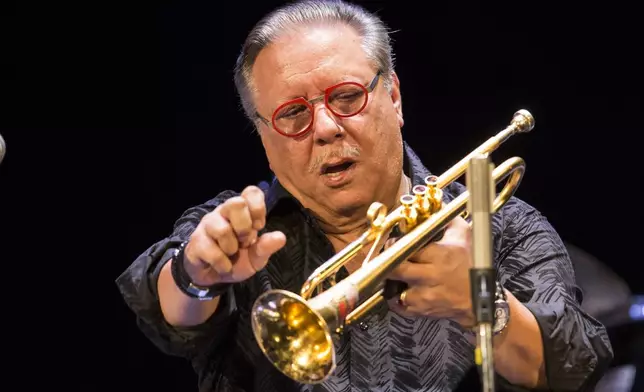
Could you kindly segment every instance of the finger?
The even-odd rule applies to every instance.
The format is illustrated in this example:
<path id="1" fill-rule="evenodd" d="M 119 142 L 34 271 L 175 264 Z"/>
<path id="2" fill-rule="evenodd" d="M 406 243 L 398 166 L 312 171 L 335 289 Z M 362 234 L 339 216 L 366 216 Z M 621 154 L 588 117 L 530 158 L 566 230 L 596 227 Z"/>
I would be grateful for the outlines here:
<path id="1" fill-rule="evenodd" d="M 413 317 L 419 315 L 412 310 L 416 307 L 411 307 L 409 301 L 409 294 L 413 293 L 412 288 L 408 288 L 405 292 L 405 294 L 401 293 L 387 301 L 389 308 L 400 315 L 406 317 Z M 401 301 L 404 297 L 404 303 Z"/>
<path id="2" fill-rule="evenodd" d="M 220 211 L 221 215 L 229 221 L 236 235 L 239 242 L 242 243 L 247 242 L 253 232 L 253 227 L 250 212 L 247 205 L 246 199 L 240 196 L 236 196 L 226 201 L 222 206 Z"/>
<path id="3" fill-rule="evenodd" d="M 411 318 L 417 317 L 418 315 L 411 312 L 407 311 L 407 309 L 403 307 L 398 304 L 397 300 L 390 300 L 388 303 L 389 309 L 400 315 L 404 317 Z"/>
<path id="4" fill-rule="evenodd" d="M 208 236 L 215 240 L 221 250 L 222 251 L 229 256 L 234 254 L 239 250 L 238 240 L 230 223 L 219 213 L 217 212 L 209 215 L 204 223 L 204 230 Z"/>
<path id="5" fill-rule="evenodd" d="M 445 232 L 441 241 L 447 240 L 448 241 L 455 238 L 460 239 L 465 235 L 469 235 L 471 229 L 471 225 L 463 218 L 461 216 L 457 216 L 457 217 L 450 221 L 446 227 Z"/>
<path id="6" fill-rule="evenodd" d="M 198 285 L 208 285 L 217 280 L 220 275 L 217 271 L 199 257 L 195 255 L 194 247 L 198 240 L 193 238 L 186 246 L 183 260 L 185 271 L 193 282 Z"/>
<path id="7" fill-rule="evenodd" d="M 387 279 L 386 278 L 385 282 L 382 296 L 387 300 L 394 298 L 398 298 L 401 293 L 406 290 L 410 286 L 405 282 L 399 280 Z"/>
<path id="8" fill-rule="evenodd" d="M 418 286 L 412 286 L 407 289 L 404 297 L 402 294 L 396 298 L 394 305 L 398 310 L 402 310 L 409 314 L 418 314 L 426 312 L 430 303 L 431 296 L 426 287 Z M 402 298 L 404 298 L 404 303 L 400 303 Z"/>
<path id="9" fill-rule="evenodd" d="M 408 261 L 404 261 L 392 271 L 388 277 L 388 279 L 403 281 L 411 285 L 423 285 L 430 286 L 435 284 L 432 271 L 434 270 L 433 265 L 416 263 Z"/>
<path id="10" fill-rule="evenodd" d="M 249 260 L 253 268 L 258 271 L 264 268 L 270 256 L 282 248 L 286 243 L 286 237 L 281 231 L 275 231 L 274 232 L 266 233 L 259 237 L 257 241 L 249 248 Z"/>
<path id="11" fill-rule="evenodd" d="M 261 189 L 255 186 L 250 186 L 245 188 L 241 195 L 247 202 L 247 206 L 249 210 L 252 221 L 252 225 L 255 230 L 261 230 L 265 224 L 266 210 L 264 193 Z"/>
<path id="12" fill-rule="evenodd" d="M 431 242 L 425 246 L 412 255 L 408 260 L 408 261 L 420 264 L 433 264 L 439 261 L 443 257 L 445 256 L 445 248 L 442 242 Z"/>
<path id="13" fill-rule="evenodd" d="M 232 269 L 232 262 L 213 239 L 207 236 L 197 236 L 190 241 L 190 254 L 186 248 L 186 255 L 192 260 L 199 260 L 204 263 L 205 263 L 218 273 L 223 275 L 231 273 Z"/>
<path id="14" fill-rule="evenodd" d="M 388 238 L 386 242 L 385 243 L 383 251 L 391 247 L 398 239 L 396 238 Z"/>

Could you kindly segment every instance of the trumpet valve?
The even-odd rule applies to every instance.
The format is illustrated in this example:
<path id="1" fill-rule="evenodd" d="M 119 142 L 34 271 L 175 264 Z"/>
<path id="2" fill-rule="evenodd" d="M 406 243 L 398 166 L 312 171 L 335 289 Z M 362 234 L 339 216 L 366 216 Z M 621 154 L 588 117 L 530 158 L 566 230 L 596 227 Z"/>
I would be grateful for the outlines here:
<path id="1" fill-rule="evenodd" d="M 407 217 L 411 217 L 411 216 L 415 210 L 414 206 L 415 202 L 414 196 L 407 194 L 405 195 L 404 195 L 400 198 L 400 202 L 403 207 L 403 214 Z"/>
<path id="2" fill-rule="evenodd" d="M 426 188 L 427 188 L 426 195 L 429 204 L 428 213 L 431 214 L 435 213 L 442 208 L 442 200 L 443 194 L 442 190 L 438 185 L 438 176 L 430 175 L 425 178 Z"/>
<path id="3" fill-rule="evenodd" d="M 431 202 L 428 196 L 428 188 L 424 185 L 416 185 L 412 188 L 412 192 L 415 197 L 415 203 L 417 207 L 418 211 L 421 216 L 426 217 L 431 211 Z"/>
<path id="4" fill-rule="evenodd" d="M 406 232 L 412 228 L 416 223 L 418 214 L 415 197 L 409 194 L 405 194 L 400 198 L 400 202 L 402 206 L 402 210 L 401 212 L 403 220 L 401 227 L 402 231 Z"/>

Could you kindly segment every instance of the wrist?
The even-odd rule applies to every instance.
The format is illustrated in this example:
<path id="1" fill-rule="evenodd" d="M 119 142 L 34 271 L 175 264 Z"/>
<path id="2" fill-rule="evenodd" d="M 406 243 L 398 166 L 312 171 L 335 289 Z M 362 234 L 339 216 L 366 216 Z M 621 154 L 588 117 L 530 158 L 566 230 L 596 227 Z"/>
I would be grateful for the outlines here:
<path id="1" fill-rule="evenodd" d="M 492 327 L 492 331 L 494 336 L 502 334 L 510 320 L 510 306 L 508 300 L 508 293 L 498 281 L 495 281 L 496 285 L 494 303 L 494 308 L 493 312 L 494 316 L 494 321 Z M 478 332 L 478 326 L 475 313 L 473 310 L 470 315 L 469 323 L 464 327 L 468 334 L 475 336 Z"/>
<path id="2" fill-rule="evenodd" d="M 498 281 L 496 282 L 495 303 L 495 312 L 493 330 L 493 335 L 498 335 L 502 333 L 506 329 L 510 319 L 510 306 L 508 301 L 508 297 L 506 289 Z"/>
<path id="3" fill-rule="evenodd" d="M 500 374 L 510 382 L 514 384 L 525 386 L 532 389 L 541 386 L 544 380 L 542 375 L 544 359 L 541 331 L 535 317 L 529 309 L 510 292 L 506 291 L 508 305 L 512 316 L 503 332 L 494 338 L 496 366 Z"/>

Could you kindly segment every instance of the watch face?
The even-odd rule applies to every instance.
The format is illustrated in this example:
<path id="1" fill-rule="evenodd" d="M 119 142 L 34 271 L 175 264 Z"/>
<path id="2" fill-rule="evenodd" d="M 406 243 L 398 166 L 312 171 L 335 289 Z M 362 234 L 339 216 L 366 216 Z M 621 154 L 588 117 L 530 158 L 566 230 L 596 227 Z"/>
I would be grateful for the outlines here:
<path id="1" fill-rule="evenodd" d="M 496 302 L 495 318 L 494 329 L 494 333 L 497 333 L 503 329 L 506 325 L 508 321 L 509 317 L 509 307 L 507 302 Z"/>

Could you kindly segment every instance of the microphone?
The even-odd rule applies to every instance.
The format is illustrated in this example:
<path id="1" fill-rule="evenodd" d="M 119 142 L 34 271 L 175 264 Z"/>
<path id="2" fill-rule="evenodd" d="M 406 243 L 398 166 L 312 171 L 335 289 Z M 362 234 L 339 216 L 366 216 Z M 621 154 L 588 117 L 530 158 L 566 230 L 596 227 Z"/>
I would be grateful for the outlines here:
<path id="1" fill-rule="evenodd" d="M 0 163 L 1 163 L 5 155 L 6 151 L 6 143 L 4 139 L 0 133 Z"/>
<path id="2" fill-rule="evenodd" d="M 495 392 L 495 376 L 493 358 L 493 328 L 495 320 L 495 297 L 496 287 L 495 270 L 493 262 L 493 242 L 491 217 L 493 210 L 493 204 L 496 194 L 492 175 L 493 165 L 485 153 L 471 158 L 467 171 L 467 187 L 469 192 L 468 207 L 471 218 L 472 230 L 472 237 L 473 267 L 470 271 L 470 280 L 473 309 L 476 319 L 476 332 L 477 342 L 475 352 L 475 361 L 479 368 L 484 392 Z"/>

